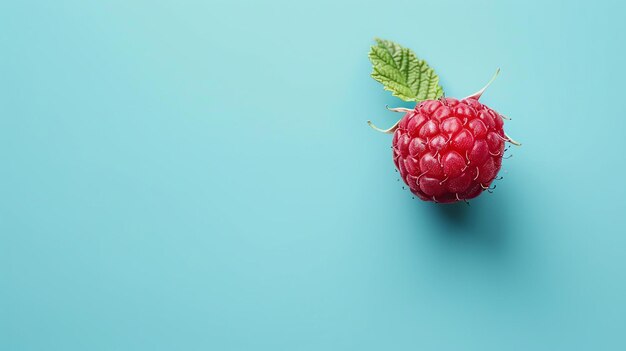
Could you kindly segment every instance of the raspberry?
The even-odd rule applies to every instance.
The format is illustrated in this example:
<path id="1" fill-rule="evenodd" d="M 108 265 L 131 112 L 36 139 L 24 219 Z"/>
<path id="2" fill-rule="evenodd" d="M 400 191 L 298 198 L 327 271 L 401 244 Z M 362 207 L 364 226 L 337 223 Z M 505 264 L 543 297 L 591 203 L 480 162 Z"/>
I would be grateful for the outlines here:
<path id="1" fill-rule="evenodd" d="M 401 177 L 415 195 L 425 201 L 448 203 L 473 199 L 490 188 L 502 165 L 505 141 L 520 146 L 503 131 L 504 117 L 478 100 L 499 73 L 499 68 L 491 79 L 481 90 L 461 100 L 444 97 L 443 89 L 439 84 L 439 78 L 424 60 L 419 60 L 413 51 L 389 40 L 375 39 L 377 44 L 371 48 L 369 55 L 373 68 L 371 76 L 395 96 L 405 101 L 418 101 L 414 109 L 394 108 L 389 110 L 405 113 L 404 117 L 389 129 L 381 130 L 368 121 L 373 129 L 385 133 L 394 134 L 392 145 L 394 163 Z"/>
<path id="2" fill-rule="evenodd" d="M 425 201 L 448 203 L 473 199 L 489 188 L 497 176 L 502 164 L 505 141 L 520 146 L 503 131 L 503 116 L 494 110 L 479 102 L 479 98 L 499 73 L 499 69 L 486 86 L 474 94 L 461 100 L 450 98 L 430 99 L 420 102 L 414 109 L 396 108 L 389 110 L 406 114 L 392 127 L 386 130 L 381 130 L 368 121 L 372 128 L 385 133 L 394 133 L 392 144 L 394 163 L 402 178 L 413 194 Z"/>
<path id="3" fill-rule="evenodd" d="M 393 159 L 401 177 L 413 193 L 422 200 L 447 203 L 475 198 L 491 185 L 501 167 L 504 150 L 504 142 L 509 140 L 504 132 L 502 116 L 494 110 L 479 102 L 476 97 L 469 97 L 460 101 L 452 98 L 444 98 L 436 100 L 427 100 L 420 103 L 413 110 L 409 110 L 399 122 L 393 138 Z"/>

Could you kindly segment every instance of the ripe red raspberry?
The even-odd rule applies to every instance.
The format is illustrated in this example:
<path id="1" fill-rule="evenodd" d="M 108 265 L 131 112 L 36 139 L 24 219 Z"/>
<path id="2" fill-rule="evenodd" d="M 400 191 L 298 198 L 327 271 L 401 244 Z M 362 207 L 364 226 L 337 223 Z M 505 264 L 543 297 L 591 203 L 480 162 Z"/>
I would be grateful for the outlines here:
<path id="1" fill-rule="evenodd" d="M 504 150 L 504 142 L 509 140 L 503 129 L 503 117 L 495 111 L 479 102 L 475 95 L 461 100 L 450 98 L 423 101 L 405 115 L 399 122 L 393 138 L 393 160 L 403 180 L 414 194 L 423 200 L 447 203 L 471 199 L 477 196 L 491 185 L 501 167 Z"/>
<path id="2" fill-rule="evenodd" d="M 413 51 L 389 40 L 376 39 L 377 45 L 373 46 L 368 56 L 373 65 L 372 78 L 383 84 L 384 88 L 402 100 L 419 102 L 415 109 L 397 108 L 389 110 L 405 113 L 404 117 L 389 129 L 381 130 L 368 121 L 373 129 L 385 133 L 393 134 L 393 160 L 403 180 L 414 194 L 423 200 L 444 203 L 463 201 L 474 198 L 489 188 L 501 168 L 505 142 L 521 145 L 507 136 L 503 129 L 503 116 L 480 102 L 480 97 L 499 73 L 499 68 L 489 82 L 479 91 L 459 101 L 453 98 L 441 98 L 444 94 L 437 75 L 423 60 L 419 60 Z"/>
<path id="3" fill-rule="evenodd" d="M 390 109 L 396 112 L 405 112 L 405 116 L 392 127 L 386 130 L 381 130 L 368 121 L 372 128 L 385 133 L 394 133 L 392 145 L 394 162 L 403 180 L 414 194 L 423 200 L 446 203 L 469 200 L 476 197 L 489 188 L 501 168 L 505 142 L 521 145 L 507 136 L 503 129 L 503 116 L 487 106 L 479 102 L 479 98 L 499 73 L 499 69 L 486 86 L 474 94 L 459 101 L 453 98 L 430 99 L 420 102 L 413 110 L 402 108 Z"/>

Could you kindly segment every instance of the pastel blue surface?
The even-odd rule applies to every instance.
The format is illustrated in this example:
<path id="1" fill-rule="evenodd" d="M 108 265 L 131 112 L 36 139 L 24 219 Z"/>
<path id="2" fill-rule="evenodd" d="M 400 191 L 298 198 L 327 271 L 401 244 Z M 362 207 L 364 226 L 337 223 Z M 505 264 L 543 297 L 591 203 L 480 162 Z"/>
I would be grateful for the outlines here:
<path id="1" fill-rule="evenodd" d="M 491 1 L 418 2 L 336 1 L 78 1 L 4 1 L 0 10 L 0 350 L 625 350 L 626 317 L 626 206 L 623 90 L 625 71 L 623 4 L 604 1 L 527 1 L 513 4 Z M 367 52 L 374 36 L 395 40 L 413 49 L 436 69 L 448 96 L 465 96 L 479 89 L 499 66 L 502 72 L 482 101 L 514 119 L 505 125 L 510 134 L 524 143 L 504 165 L 498 188 L 467 205 L 440 206 L 413 200 L 397 181 L 389 150 L 392 137 L 372 132 L 365 120 L 389 127 L 399 116 L 384 109 L 385 104 L 406 106 L 371 79 Z"/>

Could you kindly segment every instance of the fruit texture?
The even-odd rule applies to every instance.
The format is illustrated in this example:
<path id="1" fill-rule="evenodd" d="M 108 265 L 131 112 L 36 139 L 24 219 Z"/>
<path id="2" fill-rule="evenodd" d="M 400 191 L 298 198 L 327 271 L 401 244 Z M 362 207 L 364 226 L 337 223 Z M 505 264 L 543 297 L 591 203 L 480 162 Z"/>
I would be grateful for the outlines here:
<path id="1" fill-rule="evenodd" d="M 471 97 L 460 100 L 450 98 L 421 101 L 414 109 L 407 112 L 397 125 L 392 142 L 393 160 L 403 180 L 412 192 L 422 200 L 446 203 L 471 199 L 477 196 L 491 185 L 501 167 L 505 144 L 508 139 L 503 130 L 503 116 L 480 102 L 476 98 Z"/>

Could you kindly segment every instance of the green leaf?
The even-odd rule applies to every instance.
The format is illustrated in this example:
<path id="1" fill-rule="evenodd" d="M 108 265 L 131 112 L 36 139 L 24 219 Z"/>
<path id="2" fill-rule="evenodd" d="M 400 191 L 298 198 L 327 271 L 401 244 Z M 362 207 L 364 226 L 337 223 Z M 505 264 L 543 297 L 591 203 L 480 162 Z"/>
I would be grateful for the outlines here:
<path id="1" fill-rule="evenodd" d="M 394 42 L 376 38 L 377 45 L 371 47 L 369 54 L 369 58 L 373 65 L 373 71 L 371 75 L 374 79 L 383 84 L 385 90 L 391 91 L 394 96 L 406 101 L 414 101 L 418 102 L 423 100 L 440 98 L 443 94 L 443 90 L 439 83 L 439 78 L 435 73 L 433 69 L 429 67 L 425 61 L 418 59 L 411 49 L 405 48 Z"/>

